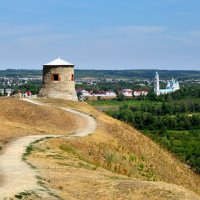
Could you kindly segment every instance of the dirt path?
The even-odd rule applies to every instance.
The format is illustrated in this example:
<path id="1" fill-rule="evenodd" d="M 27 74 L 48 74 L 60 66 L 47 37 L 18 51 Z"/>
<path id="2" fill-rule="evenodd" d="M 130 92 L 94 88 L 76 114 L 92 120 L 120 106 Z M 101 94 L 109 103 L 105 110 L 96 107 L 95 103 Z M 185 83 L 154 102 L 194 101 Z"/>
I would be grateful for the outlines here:
<path id="1" fill-rule="evenodd" d="M 25 151 L 27 146 L 31 143 L 37 140 L 47 137 L 60 137 L 57 135 L 35 135 L 29 136 L 22 137 L 14 141 L 7 145 L 7 146 L 3 152 L 0 156 L 0 175 L 3 179 L 3 183 L 0 187 L 0 200 L 6 199 L 15 195 L 21 192 L 28 191 L 39 191 L 43 188 L 38 185 L 36 177 L 38 173 L 37 174 L 37 170 L 34 170 L 21 159 Z M 91 117 L 87 115 L 74 110 L 63 108 L 59 108 L 65 111 L 73 114 L 84 119 L 85 121 L 84 127 L 80 127 L 77 131 L 76 129 L 73 134 L 68 137 L 76 136 L 79 137 L 83 137 L 88 135 L 94 132 L 96 128 L 96 121 Z M 30 102 L 38 105 L 45 106 L 45 104 L 42 104 L 34 100 L 27 100 Z"/>

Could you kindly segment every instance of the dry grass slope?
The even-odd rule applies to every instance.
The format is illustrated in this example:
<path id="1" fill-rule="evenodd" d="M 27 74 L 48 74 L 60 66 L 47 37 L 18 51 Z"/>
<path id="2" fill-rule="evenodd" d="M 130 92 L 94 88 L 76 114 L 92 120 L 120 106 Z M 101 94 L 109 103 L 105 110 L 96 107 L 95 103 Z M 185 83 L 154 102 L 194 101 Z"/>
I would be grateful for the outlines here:
<path id="1" fill-rule="evenodd" d="M 200 199 L 197 194 L 200 194 L 200 177 L 194 174 L 187 166 L 180 162 L 173 156 L 138 131 L 126 124 L 110 117 L 90 106 L 85 103 L 68 102 L 63 100 L 51 100 L 53 99 L 39 100 L 52 106 L 53 108 L 37 106 L 30 103 L 12 99 L 7 99 L 1 98 L 0 103 L 2 109 L 0 116 L 0 139 L 2 143 L 23 135 L 51 133 L 56 134 L 65 134 L 83 125 L 84 122 L 80 119 L 64 112 L 55 107 L 70 107 L 93 116 L 97 121 L 97 129 L 95 133 L 85 138 L 63 139 L 65 138 L 54 138 L 42 141 L 33 145 L 32 153 L 26 158 L 41 173 L 38 178 L 38 182 L 46 187 L 50 188 L 63 199 L 156 199 L 177 200 Z M 45 199 L 42 197 L 32 195 L 24 196 L 23 199 Z"/>
<path id="2" fill-rule="evenodd" d="M 21 136 L 29 135 L 46 134 L 69 134 L 72 130 L 77 129 L 80 123 L 84 123 L 80 119 L 71 114 L 70 114 L 58 109 L 43 107 L 31 104 L 27 102 L 15 99 L 7 98 L 0 98 L 0 105 L 1 109 L 0 116 L 0 147 L 2 146 L 11 140 L 15 139 Z"/>
<path id="3" fill-rule="evenodd" d="M 178 186 L 161 182 L 143 181 L 114 173 L 92 164 L 82 159 L 75 148 L 63 146 L 61 149 L 56 147 L 60 141 L 56 141 L 52 139 L 47 142 L 43 142 L 35 145 L 35 149 L 32 153 L 31 157 L 29 157 L 29 161 L 35 166 L 42 171 L 41 176 L 39 179 L 40 183 L 57 192 L 55 193 L 63 199 L 99 200 L 103 199 L 110 200 L 116 199 L 119 200 L 129 199 L 140 200 L 177 200 L 199 200 L 199 197 L 190 191 Z"/>
<path id="4" fill-rule="evenodd" d="M 95 134 L 87 137 L 73 140 L 51 139 L 46 145 L 54 149 L 54 152 L 59 152 L 59 156 L 63 152 L 68 153 L 60 160 L 65 160 L 68 156 L 72 154 L 81 161 L 88 163 L 95 167 L 101 167 L 117 174 L 120 174 L 127 177 L 133 178 L 137 178 L 137 180 L 151 181 L 155 180 L 178 185 L 186 188 L 200 195 L 200 177 L 192 172 L 187 166 L 179 161 L 172 155 L 163 149 L 138 131 L 126 124 L 110 117 L 90 106 L 85 103 L 80 103 L 68 102 L 61 100 L 52 100 L 40 100 L 51 105 L 62 107 L 71 107 L 78 110 L 93 116 L 97 120 L 98 126 Z M 159 184 L 162 189 L 163 184 L 159 182 L 141 182 L 148 188 L 156 188 L 157 192 L 163 190 L 159 188 Z M 177 191 L 173 185 L 169 193 L 173 191 L 172 188 L 174 188 L 174 192 Z M 132 187 L 135 183 L 128 183 L 132 189 Z M 48 155 L 47 157 L 43 157 L 44 160 L 49 159 Z M 59 175 L 57 174 L 57 179 L 59 183 Z"/>

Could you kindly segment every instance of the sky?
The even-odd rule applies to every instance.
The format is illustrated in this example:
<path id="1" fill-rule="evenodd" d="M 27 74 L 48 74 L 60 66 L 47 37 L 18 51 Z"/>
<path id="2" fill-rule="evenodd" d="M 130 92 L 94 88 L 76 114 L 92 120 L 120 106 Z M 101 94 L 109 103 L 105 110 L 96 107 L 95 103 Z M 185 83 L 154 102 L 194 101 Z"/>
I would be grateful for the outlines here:
<path id="1" fill-rule="evenodd" d="M 53 60 L 58 56 L 74 64 L 76 69 L 171 69 L 175 70 L 179 69 L 200 70 L 200 0 L 95 0 L 0 0 L 0 69 L 14 68 L 29 69 L 41 69 L 43 64 Z"/>

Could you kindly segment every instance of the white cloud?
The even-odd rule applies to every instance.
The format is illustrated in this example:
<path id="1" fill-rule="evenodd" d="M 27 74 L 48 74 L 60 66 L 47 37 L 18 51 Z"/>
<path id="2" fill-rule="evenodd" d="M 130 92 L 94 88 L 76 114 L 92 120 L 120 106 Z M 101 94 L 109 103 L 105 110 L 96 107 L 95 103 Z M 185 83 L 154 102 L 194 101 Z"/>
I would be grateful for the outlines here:
<path id="1" fill-rule="evenodd" d="M 128 34 L 133 33 L 161 33 L 165 32 L 166 28 L 161 26 L 115 26 L 117 27 L 112 27 L 104 28 L 103 31 L 106 32 L 115 32 Z"/>
<path id="2" fill-rule="evenodd" d="M 200 15 L 199 13 L 192 11 L 184 11 L 186 12 L 183 11 L 181 12 L 175 12 L 174 14 L 176 15 L 189 17 L 190 15 L 192 17 Z"/>
<path id="3" fill-rule="evenodd" d="M 192 30 L 194 31 L 190 31 L 189 34 L 191 36 L 196 37 L 200 37 L 200 30 Z"/>
<path id="4" fill-rule="evenodd" d="M 62 45 L 67 40 L 73 39 L 75 37 L 72 35 L 62 34 L 54 33 L 56 34 L 51 33 L 47 34 L 38 35 L 28 36 L 23 36 L 18 38 L 17 41 L 22 45 L 31 47 L 37 46 L 41 46 L 45 45 L 45 48 L 52 48 L 52 44 L 56 45 L 57 44 Z"/>
<path id="5" fill-rule="evenodd" d="M 22 25 L 10 25 L 0 24 L 0 36 L 14 36 L 12 37 L 24 35 L 36 34 L 40 34 L 45 32 L 49 30 L 50 28 L 51 27 L 44 25 L 30 26 L 26 25 L 28 26 Z"/>

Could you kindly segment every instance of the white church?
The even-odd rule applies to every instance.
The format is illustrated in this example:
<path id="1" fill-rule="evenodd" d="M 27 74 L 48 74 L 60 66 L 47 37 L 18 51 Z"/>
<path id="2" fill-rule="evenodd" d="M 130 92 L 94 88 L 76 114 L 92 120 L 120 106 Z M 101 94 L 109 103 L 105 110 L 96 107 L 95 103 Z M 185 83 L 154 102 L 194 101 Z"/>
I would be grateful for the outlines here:
<path id="1" fill-rule="evenodd" d="M 156 72 L 155 76 L 154 91 L 157 96 L 164 94 L 167 94 L 173 92 L 174 92 L 180 89 L 179 82 L 172 78 L 172 80 L 167 82 L 167 84 L 166 89 L 160 89 L 160 84 L 159 75 L 157 71 Z"/>

